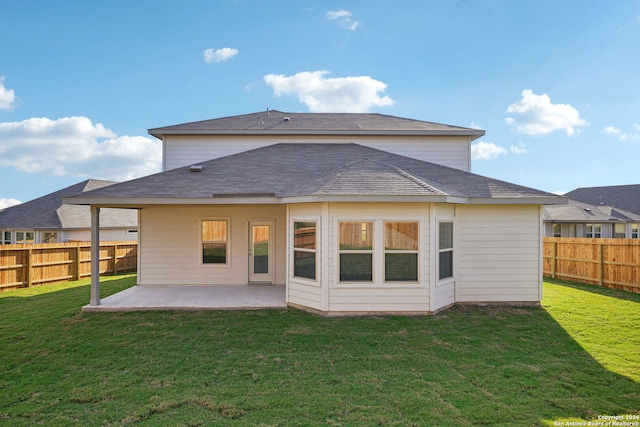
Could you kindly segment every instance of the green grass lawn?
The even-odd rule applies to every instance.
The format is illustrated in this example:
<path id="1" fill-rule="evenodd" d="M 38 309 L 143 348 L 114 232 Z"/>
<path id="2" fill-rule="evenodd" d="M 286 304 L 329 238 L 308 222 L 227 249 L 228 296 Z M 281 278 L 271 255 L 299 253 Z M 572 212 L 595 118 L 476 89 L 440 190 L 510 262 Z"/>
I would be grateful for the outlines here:
<path id="1" fill-rule="evenodd" d="M 246 425 L 279 426 L 283 425 L 390 426 L 560 425 L 569 421 L 596 420 L 599 415 L 640 415 L 640 296 L 614 290 L 554 282 L 545 284 L 543 308 L 455 307 L 436 316 L 323 318 L 295 310 L 171 312 L 80 313 L 80 307 L 89 302 L 88 281 L 0 293 L 0 425 L 20 426 L 121 425 L 151 426 Z M 135 276 L 103 277 L 102 297 L 135 284 Z"/>

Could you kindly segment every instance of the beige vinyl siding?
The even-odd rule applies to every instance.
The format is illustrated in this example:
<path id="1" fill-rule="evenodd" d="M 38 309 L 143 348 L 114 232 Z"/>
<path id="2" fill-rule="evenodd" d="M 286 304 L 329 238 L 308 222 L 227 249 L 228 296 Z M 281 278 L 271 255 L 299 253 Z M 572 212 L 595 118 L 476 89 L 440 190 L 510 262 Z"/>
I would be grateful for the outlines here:
<path id="1" fill-rule="evenodd" d="M 249 136 L 205 136 L 167 135 L 164 140 L 163 149 L 163 170 L 168 170 L 189 165 L 254 149 L 279 143 L 354 143 L 421 160 L 436 163 L 470 172 L 470 143 L 468 137 L 445 137 L 387 136 L 383 137 L 369 136 L 276 136 L 263 135 Z"/>
<path id="2" fill-rule="evenodd" d="M 430 312 L 429 301 L 429 243 L 430 239 L 429 218 L 429 204 L 423 203 L 400 204 L 388 203 L 365 204 L 349 203 L 329 203 L 329 210 L 329 291 L 328 310 L 338 312 L 371 312 L 376 311 L 385 312 Z M 383 278 L 379 276 L 374 284 L 351 284 L 339 283 L 338 244 L 337 225 L 339 221 L 351 221 L 372 220 L 400 221 L 402 220 L 419 221 L 420 232 L 419 273 L 419 282 L 414 284 L 392 283 L 383 283 Z M 374 251 L 374 267 L 384 262 L 384 254 Z M 379 234 L 374 236 L 374 242 L 382 238 Z"/>
<path id="3" fill-rule="evenodd" d="M 271 234 L 275 240 L 275 284 L 285 284 L 285 261 L 286 239 L 285 206 L 274 206 L 262 205 L 252 206 L 244 206 L 154 207 L 142 209 L 140 215 L 139 284 L 144 285 L 248 285 L 248 263 L 249 221 L 274 221 L 275 227 Z M 228 219 L 230 223 L 228 265 L 210 264 L 203 264 L 201 250 L 201 223 L 202 219 Z"/>
<path id="4" fill-rule="evenodd" d="M 456 208 L 456 231 L 454 254 L 454 265 L 456 284 L 456 302 L 531 302 L 540 300 L 541 210 L 538 205 L 519 205 L 483 206 L 461 205 Z"/>

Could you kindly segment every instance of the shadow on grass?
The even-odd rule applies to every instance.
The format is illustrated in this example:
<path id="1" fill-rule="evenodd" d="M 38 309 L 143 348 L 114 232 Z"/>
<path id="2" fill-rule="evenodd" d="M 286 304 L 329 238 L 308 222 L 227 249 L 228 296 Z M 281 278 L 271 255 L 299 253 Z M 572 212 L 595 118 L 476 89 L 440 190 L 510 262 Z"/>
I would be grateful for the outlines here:
<path id="1" fill-rule="evenodd" d="M 291 425 L 552 425 L 555 420 L 594 420 L 599 415 L 638 414 L 640 384 L 604 368 L 543 308 L 455 307 L 436 316 L 416 317 L 386 316 L 326 318 L 295 310 L 172 312 L 79 313 L 80 307 L 88 302 L 89 285 L 26 298 L 0 298 L 0 345 L 3 362 L 0 367 L 0 419 L 14 425 L 125 425 Z M 125 278 L 102 283 L 104 296 L 135 284 L 135 279 Z"/>

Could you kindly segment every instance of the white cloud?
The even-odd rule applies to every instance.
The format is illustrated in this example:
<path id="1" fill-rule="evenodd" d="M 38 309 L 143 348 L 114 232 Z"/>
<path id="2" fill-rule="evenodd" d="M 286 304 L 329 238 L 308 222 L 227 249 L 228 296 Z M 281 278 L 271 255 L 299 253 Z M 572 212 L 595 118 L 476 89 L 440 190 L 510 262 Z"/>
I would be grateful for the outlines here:
<path id="1" fill-rule="evenodd" d="M 636 133 L 628 133 L 624 132 L 620 129 L 616 128 L 612 126 L 606 126 L 601 132 L 601 133 L 612 136 L 621 141 L 631 141 L 640 139 L 640 134 Z M 634 129 L 640 131 L 640 125 L 634 125 Z"/>
<path id="2" fill-rule="evenodd" d="M 327 19 L 332 20 L 337 20 L 341 27 L 353 31 L 359 26 L 359 22 L 351 19 L 352 13 L 346 10 L 342 10 L 336 11 L 330 10 L 326 15 Z"/>
<path id="3" fill-rule="evenodd" d="M 506 123 L 513 126 L 518 132 L 532 135 L 547 134 L 557 130 L 561 130 L 565 131 L 567 135 L 573 135 L 578 127 L 590 124 L 581 117 L 579 113 L 575 108 L 568 104 L 552 104 L 550 98 L 547 94 L 539 95 L 534 94 L 531 89 L 526 89 L 521 92 L 522 99 L 515 103 L 508 106 L 507 112 L 516 115 L 516 117 L 507 117 Z"/>
<path id="4" fill-rule="evenodd" d="M 4 76 L 0 76 L 0 110 L 8 110 L 8 111 L 12 110 L 16 101 L 16 98 L 14 90 L 8 89 L 4 86 L 4 82 L 5 78 Z"/>
<path id="5" fill-rule="evenodd" d="M 523 142 L 519 142 L 517 146 L 512 144 L 510 148 L 511 153 L 517 155 L 527 154 L 528 152 L 524 143 Z"/>
<path id="6" fill-rule="evenodd" d="M 386 95 L 381 95 L 388 86 L 384 83 L 367 76 L 359 76 L 335 78 L 328 78 L 324 77 L 330 72 L 322 70 L 311 72 L 301 72 L 291 76 L 271 74 L 264 76 L 265 83 L 272 88 L 275 96 L 292 95 L 297 96 L 298 100 L 307 105 L 310 112 L 348 112 L 357 113 L 370 111 L 374 107 L 380 107 L 393 105 L 394 101 Z"/>
<path id="7" fill-rule="evenodd" d="M 471 152 L 472 160 L 489 160 L 494 159 L 502 155 L 506 155 L 507 151 L 506 149 L 497 145 L 493 143 L 482 141 L 471 145 Z"/>
<path id="8" fill-rule="evenodd" d="M 33 118 L 18 122 L 10 122 L 0 123 L 0 166 L 10 166 L 21 172 L 47 174 L 59 176 L 73 176 L 121 181 L 143 176 L 160 171 L 161 165 L 161 144 L 160 140 L 139 136 L 119 136 L 99 123 L 93 124 L 88 117 L 66 117 L 54 120 L 46 118 Z"/>
<path id="9" fill-rule="evenodd" d="M 560 196 L 561 196 L 567 193 L 566 192 L 566 191 L 561 190 L 557 190 L 552 193 Z"/>
<path id="10" fill-rule="evenodd" d="M 217 63 L 221 62 L 225 62 L 235 56 L 239 53 L 239 49 L 225 47 L 220 49 L 215 50 L 212 48 L 206 49 L 204 52 L 204 61 L 208 63 L 216 62 Z"/>
<path id="11" fill-rule="evenodd" d="M 16 199 L 10 198 L 0 198 L 0 211 L 6 208 L 17 205 L 22 203 L 22 202 Z"/>

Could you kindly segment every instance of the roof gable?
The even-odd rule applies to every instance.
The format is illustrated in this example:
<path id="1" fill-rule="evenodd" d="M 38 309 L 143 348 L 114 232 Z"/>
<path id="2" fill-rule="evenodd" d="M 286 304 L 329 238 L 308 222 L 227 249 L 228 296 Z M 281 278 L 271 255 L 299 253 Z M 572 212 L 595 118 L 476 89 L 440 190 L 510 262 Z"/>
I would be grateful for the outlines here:
<path id="1" fill-rule="evenodd" d="M 474 129 L 398 117 L 374 113 L 290 113 L 273 110 L 193 122 L 164 127 L 149 129 L 150 134 L 162 139 L 163 135 L 208 134 L 258 134 L 262 135 L 275 134 L 325 135 L 330 134 L 391 135 L 459 135 L 470 136 L 472 140 L 484 135 L 484 130 Z"/>

